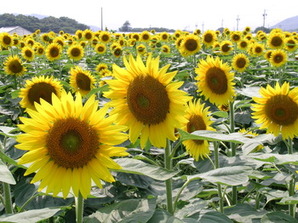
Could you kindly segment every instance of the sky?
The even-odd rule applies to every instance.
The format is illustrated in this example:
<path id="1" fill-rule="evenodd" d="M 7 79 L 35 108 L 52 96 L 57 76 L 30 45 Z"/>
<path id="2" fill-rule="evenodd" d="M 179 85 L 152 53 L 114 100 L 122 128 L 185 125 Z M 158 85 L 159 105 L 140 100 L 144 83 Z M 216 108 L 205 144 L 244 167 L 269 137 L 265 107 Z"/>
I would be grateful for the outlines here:
<path id="1" fill-rule="evenodd" d="M 15 13 L 27 15 L 36 14 L 58 17 L 65 16 L 83 24 L 95 26 L 101 28 L 101 24 L 110 30 L 118 30 L 126 21 L 130 22 L 132 28 L 164 27 L 165 28 L 187 30 L 192 31 L 196 29 L 200 29 L 204 31 L 211 29 L 215 30 L 220 27 L 226 27 L 232 30 L 243 30 L 247 25 L 253 29 L 263 25 L 264 19 L 264 11 L 266 11 L 265 22 L 265 27 L 270 27 L 285 19 L 298 15 L 298 0 L 251 0 L 247 1 L 235 0 L 206 0 L 202 1 L 198 0 L 145 0 L 85 0 L 81 1 L 73 0 L 50 0 L 46 1 L 36 0 L 14 0 L 13 4 L 8 3 L 1 6 L 0 10 L 0 14 L 7 13 Z M 101 14 L 103 19 L 101 21 Z"/>

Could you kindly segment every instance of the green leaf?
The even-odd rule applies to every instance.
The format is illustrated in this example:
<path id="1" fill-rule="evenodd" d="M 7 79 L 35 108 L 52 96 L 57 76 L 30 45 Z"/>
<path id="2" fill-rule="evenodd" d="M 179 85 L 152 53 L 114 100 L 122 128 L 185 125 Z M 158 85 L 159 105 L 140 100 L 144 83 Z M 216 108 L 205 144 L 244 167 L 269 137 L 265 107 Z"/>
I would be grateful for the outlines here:
<path id="1" fill-rule="evenodd" d="M 161 223 L 181 223 L 185 222 L 171 215 L 167 212 L 163 210 L 156 210 L 153 215 L 151 219 L 147 222 L 150 223 L 158 223 L 156 222 Z"/>
<path id="2" fill-rule="evenodd" d="M 227 112 L 223 111 L 216 111 L 212 113 L 212 115 L 217 117 L 224 118 L 228 118 L 229 116 L 229 114 Z"/>
<path id="3" fill-rule="evenodd" d="M 11 215 L 4 216 L 0 217 L 0 222 L 8 222 L 23 223 L 27 223 L 38 222 L 38 221 L 46 219 L 56 214 L 60 209 L 58 208 L 45 208 L 43 209 L 39 209 L 31 210 L 15 214 Z"/>
<path id="4" fill-rule="evenodd" d="M 86 218 L 84 218 L 84 222 L 87 223 L 103 222 L 107 223 L 122 222 L 120 223 L 143 222 L 147 222 L 153 216 L 155 209 L 156 203 L 156 199 L 128 199 L 130 200 L 125 200 L 100 209 L 98 211 Z"/>
<path id="5" fill-rule="evenodd" d="M 276 202 L 279 204 L 285 205 L 292 204 L 298 204 L 298 196 L 297 194 L 293 196 L 287 196 L 282 198 L 280 202 Z"/>
<path id="6" fill-rule="evenodd" d="M 195 175 L 188 177 L 191 179 L 196 177 L 201 178 L 212 183 L 217 184 L 217 183 L 226 185 L 230 186 L 234 186 L 243 184 L 248 182 L 249 178 L 250 177 L 248 177 L 253 168 L 246 166 L 233 166 L 229 167 L 225 167 L 216 169 L 200 174 Z"/>
<path id="7" fill-rule="evenodd" d="M 237 204 L 237 205 L 225 209 L 224 212 L 230 219 L 232 219 L 236 222 L 246 223 L 250 223 L 259 222 L 259 221 L 266 213 L 263 209 L 262 211 L 258 211 L 254 208 L 248 204 Z"/>
<path id="8" fill-rule="evenodd" d="M 252 97 L 250 98 L 255 97 L 260 97 L 259 91 L 260 89 L 260 87 L 247 87 L 245 88 L 239 89 L 238 88 L 237 93 L 241 94 L 245 96 Z"/>
<path id="9" fill-rule="evenodd" d="M 10 184 L 16 184 L 16 182 L 13 176 L 6 165 L 0 160 L 0 181 Z"/>
<path id="10" fill-rule="evenodd" d="M 180 129 L 178 129 L 179 133 L 180 133 L 181 139 L 182 141 L 187 140 L 199 140 L 218 141 L 223 141 L 227 142 L 240 143 L 240 144 L 245 143 L 250 143 L 254 140 L 253 139 L 243 136 L 243 134 L 238 133 L 224 134 L 213 131 L 200 130 L 190 133 L 184 131 Z"/>
<path id="11" fill-rule="evenodd" d="M 92 89 L 85 97 L 88 98 L 92 95 L 97 93 L 98 92 L 102 92 L 108 89 L 108 85 L 104 85 L 101 87 Z"/>
<path id="12" fill-rule="evenodd" d="M 200 215 L 198 221 L 200 223 L 232 223 L 234 222 L 225 215 L 219 212 L 213 211 L 210 212 L 208 212 L 201 214 Z"/>
<path id="13" fill-rule="evenodd" d="M 285 223 L 297 223 L 298 221 L 292 217 L 291 216 L 279 211 L 275 211 L 277 212 L 272 212 L 265 215 L 263 217 L 261 220 L 261 223 L 270 223 L 274 222 Z"/>
<path id="14" fill-rule="evenodd" d="M 298 153 L 290 154 L 274 154 L 272 153 L 268 154 L 252 154 L 248 156 L 257 160 L 262 161 L 265 163 L 274 163 L 278 165 L 282 165 L 289 164 L 298 165 Z"/>
<path id="15" fill-rule="evenodd" d="M 144 175 L 148 176 L 154 179 L 163 181 L 171 178 L 180 172 L 176 171 L 169 171 L 163 168 L 146 163 L 139 160 L 134 159 L 130 158 L 120 158 L 114 160 L 123 168 L 121 169 L 114 170 L 112 171 L 118 172 L 122 172 L 135 174 Z"/>
<path id="16" fill-rule="evenodd" d="M 15 127 L 4 126 L 0 126 L 0 135 L 5 135 L 3 136 L 15 138 L 16 136 L 16 134 L 13 134 L 11 133 L 15 131 L 19 129 Z"/>

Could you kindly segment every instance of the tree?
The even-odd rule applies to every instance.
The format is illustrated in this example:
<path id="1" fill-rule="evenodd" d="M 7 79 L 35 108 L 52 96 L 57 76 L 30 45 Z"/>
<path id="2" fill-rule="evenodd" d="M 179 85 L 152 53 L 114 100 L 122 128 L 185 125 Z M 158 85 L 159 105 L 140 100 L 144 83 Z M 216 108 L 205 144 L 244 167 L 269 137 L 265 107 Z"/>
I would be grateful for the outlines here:
<path id="1" fill-rule="evenodd" d="M 131 25 L 129 21 L 127 21 L 122 25 L 123 26 L 119 28 L 119 31 L 123 32 L 127 32 L 131 31 L 132 27 L 131 29 Z"/>

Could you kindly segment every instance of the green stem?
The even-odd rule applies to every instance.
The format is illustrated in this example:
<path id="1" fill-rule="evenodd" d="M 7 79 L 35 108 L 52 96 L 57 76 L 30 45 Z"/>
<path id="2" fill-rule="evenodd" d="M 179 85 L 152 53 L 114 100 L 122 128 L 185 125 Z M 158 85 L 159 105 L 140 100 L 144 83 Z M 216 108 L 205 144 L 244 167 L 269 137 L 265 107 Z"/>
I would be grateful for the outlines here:
<path id="1" fill-rule="evenodd" d="M 169 179 L 165 181 L 166 186 L 166 190 L 167 206 L 167 211 L 171 214 L 175 213 L 174 212 L 173 204 L 172 189 L 172 178 Z M 171 157 L 171 146 L 169 140 L 165 149 L 164 161 L 165 163 L 165 169 L 170 170 L 172 170 L 172 166 L 173 166 Z"/>
<path id="2" fill-rule="evenodd" d="M 173 148 L 169 157 L 171 160 L 175 155 L 177 150 L 181 144 L 182 142 L 180 137 L 178 141 Z"/>
<path id="3" fill-rule="evenodd" d="M 289 196 L 294 196 L 295 194 L 295 177 L 293 174 L 291 181 L 290 179 L 288 190 Z M 289 215 L 291 215 L 294 219 L 295 217 L 296 204 L 289 204 L 288 208 L 289 210 Z M 288 153 L 291 154 L 293 153 L 293 144 L 292 139 L 289 139 L 287 143 L 286 142 L 288 149 Z"/>
<path id="4" fill-rule="evenodd" d="M 219 160 L 219 142 L 216 142 L 215 140 L 214 145 L 214 159 L 215 167 L 216 169 L 220 167 Z M 222 189 L 220 184 L 217 184 L 219 200 L 219 204 L 220 212 L 223 213 L 223 196 Z"/>
<path id="5" fill-rule="evenodd" d="M 81 194 L 80 191 L 78 197 L 75 197 L 75 202 L 76 208 L 75 206 L 76 214 L 76 223 L 81 223 L 83 222 L 83 218 L 84 204 L 84 199 Z"/>
<path id="6" fill-rule="evenodd" d="M 234 104 L 232 100 L 229 104 L 230 114 L 229 112 L 230 124 L 230 133 L 231 133 L 235 132 L 235 128 L 234 111 Z M 237 203 L 237 186 L 233 186 L 232 189 L 232 203 L 235 204 Z M 236 156 L 236 144 L 231 142 L 230 144 L 231 150 L 231 156 Z"/>
<path id="7" fill-rule="evenodd" d="M 5 210 L 6 214 L 11 214 L 13 213 L 13 209 L 11 195 L 10 185 L 7 183 L 2 183 L 3 187 L 4 196 L 5 206 Z"/>

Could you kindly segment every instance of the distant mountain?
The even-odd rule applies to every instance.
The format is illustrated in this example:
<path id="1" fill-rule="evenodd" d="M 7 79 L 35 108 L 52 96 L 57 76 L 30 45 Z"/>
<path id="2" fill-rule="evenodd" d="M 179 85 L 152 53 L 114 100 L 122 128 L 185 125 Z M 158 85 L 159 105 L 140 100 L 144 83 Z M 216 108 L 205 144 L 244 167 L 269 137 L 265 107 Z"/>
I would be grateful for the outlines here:
<path id="1" fill-rule="evenodd" d="M 298 16 L 293 16 L 295 17 L 291 17 L 284 20 L 280 22 L 275 25 L 270 27 L 271 28 L 279 28 L 285 31 L 298 31 Z"/>
<path id="2" fill-rule="evenodd" d="M 32 16 L 38 18 L 38 19 L 42 19 L 48 17 L 48 16 L 37 14 L 31 14 L 27 16 Z"/>

